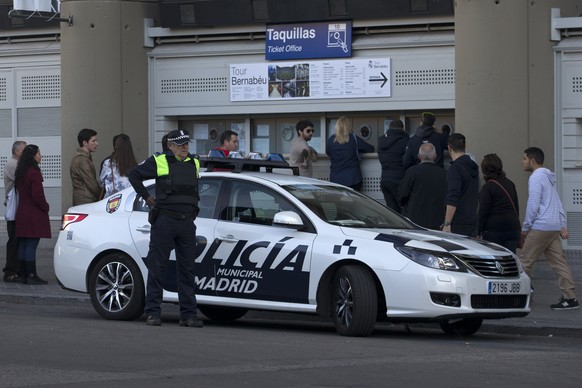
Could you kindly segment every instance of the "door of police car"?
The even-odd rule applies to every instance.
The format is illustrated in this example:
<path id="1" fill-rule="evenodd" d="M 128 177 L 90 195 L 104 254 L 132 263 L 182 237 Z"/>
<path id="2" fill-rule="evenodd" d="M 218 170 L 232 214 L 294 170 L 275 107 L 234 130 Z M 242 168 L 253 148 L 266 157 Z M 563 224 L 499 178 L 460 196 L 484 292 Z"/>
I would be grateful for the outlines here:
<path id="1" fill-rule="evenodd" d="M 308 303 L 309 283 L 309 273 L 315 233 L 304 232 L 272 224 L 274 216 L 279 211 L 293 211 L 300 212 L 284 195 L 259 183 L 229 178 L 227 185 L 222 188 L 225 197 L 219 212 L 213 242 L 203 255 L 197 259 L 196 272 L 198 293 L 202 295 L 296 303 Z"/>

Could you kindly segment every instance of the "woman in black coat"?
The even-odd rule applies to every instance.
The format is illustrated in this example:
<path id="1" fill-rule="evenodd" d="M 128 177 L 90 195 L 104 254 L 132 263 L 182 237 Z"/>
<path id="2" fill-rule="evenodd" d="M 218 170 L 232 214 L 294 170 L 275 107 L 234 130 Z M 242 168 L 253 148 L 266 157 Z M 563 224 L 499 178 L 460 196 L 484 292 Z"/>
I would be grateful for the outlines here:
<path id="1" fill-rule="evenodd" d="M 496 154 L 487 154 L 483 159 L 481 163 L 481 169 L 486 183 L 482 186 L 479 197 L 478 226 L 478 234 L 484 239 L 501 245 L 515 253 L 520 239 L 521 227 L 519 216 L 519 206 L 517 193 L 514 183 L 506 177 L 501 160 Z"/>

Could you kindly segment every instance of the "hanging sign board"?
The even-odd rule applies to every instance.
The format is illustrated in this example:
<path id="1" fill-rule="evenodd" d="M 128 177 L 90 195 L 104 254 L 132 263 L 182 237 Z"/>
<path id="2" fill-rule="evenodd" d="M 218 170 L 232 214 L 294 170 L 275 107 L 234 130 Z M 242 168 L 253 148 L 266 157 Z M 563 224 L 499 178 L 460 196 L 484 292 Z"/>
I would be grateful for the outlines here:
<path id="1" fill-rule="evenodd" d="M 230 64 L 230 101 L 244 101 L 286 99 L 316 99 L 386 97 L 391 97 L 391 66 L 389 57 L 376 59 L 360 59 L 302 62 L 274 63 Z"/>
<path id="2" fill-rule="evenodd" d="M 351 38 L 352 28 L 351 21 L 342 21 L 340 22 L 325 22 L 315 23 L 293 24 L 267 25 L 266 34 L 266 41 L 265 56 L 266 60 L 284 60 L 299 59 L 322 58 L 348 58 L 352 56 Z"/>

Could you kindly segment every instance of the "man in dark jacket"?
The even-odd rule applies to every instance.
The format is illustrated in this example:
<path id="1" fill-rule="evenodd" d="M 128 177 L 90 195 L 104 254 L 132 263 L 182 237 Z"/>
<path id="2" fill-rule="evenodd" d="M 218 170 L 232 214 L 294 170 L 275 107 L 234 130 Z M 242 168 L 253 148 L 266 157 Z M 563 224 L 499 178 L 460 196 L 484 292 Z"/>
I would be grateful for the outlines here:
<path id="1" fill-rule="evenodd" d="M 402 214 L 418 225 L 431 229 L 439 229 L 445 213 L 446 175 L 445 170 L 435 164 L 436 154 L 434 146 L 430 143 L 421 144 L 418 154 L 420 164 L 413 166 L 407 170 L 398 188 L 398 194 L 402 210 Z"/>
<path id="2" fill-rule="evenodd" d="M 477 230 L 477 211 L 479 195 L 479 169 L 477 164 L 465 153 L 466 141 L 465 137 L 459 133 L 453 133 L 448 140 L 448 145 L 449 153 L 453 161 L 447 171 L 447 181 L 446 212 L 442 230 L 446 232 L 451 232 L 466 235 L 471 237 L 476 236 Z"/>
<path id="3" fill-rule="evenodd" d="M 378 155 L 382 170 L 381 181 L 381 188 L 385 200 L 386 206 L 400 213 L 401 210 L 397 196 L 398 184 L 404 175 L 405 169 L 402 163 L 402 158 L 410 137 L 404 130 L 404 123 L 400 120 L 392 120 L 386 133 L 378 139 Z"/>
<path id="4" fill-rule="evenodd" d="M 192 327 L 202 327 L 203 323 L 197 316 L 197 302 L 195 292 L 195 277 L 194 270 L 196 239 L 196 229 L 194 221 L 198 213 L 198 175 L 200 164 L 196 156 L 189 153 L 190 136 L 186 130 L 174 130 L 168 133 L 167 142 L 169 150 L 163 153 L 156 153 L 130 171 L 128 177 L 137 194 L 146 201 L 151 210 L 149 220 L 151 227 L 149 251 L 144 261 L 148 269 L 146 298 L 145 305 L 146 324 L 152 326 L 160 326 L 162 322 L 160 317 L 163 298 L 163 284 L 171 251 L 175 250 L 177 266 L 177 285 L 180 310 L 179 326 Z M 155 198 L 151 196 L 143 181 L 156 178 Z"/>
<path id="5" fill-rule="evenodd" d="M 437 156 L 435 163 L 439 166 L 443 168 L 443 152 L 446 147 L 446 144 L 443 137 L 433 126 L 435 122 L 435 117 L 432 113 L 424 112 L 422 116 L 421 126 L 416 129 L 414 136 L 411 137 L 409 141 L 402 160 L 405 169 L 406 169 L 418 163 L 417 154 L 420 147 L 423 143 L 431 143 L 435 148 Z"/>

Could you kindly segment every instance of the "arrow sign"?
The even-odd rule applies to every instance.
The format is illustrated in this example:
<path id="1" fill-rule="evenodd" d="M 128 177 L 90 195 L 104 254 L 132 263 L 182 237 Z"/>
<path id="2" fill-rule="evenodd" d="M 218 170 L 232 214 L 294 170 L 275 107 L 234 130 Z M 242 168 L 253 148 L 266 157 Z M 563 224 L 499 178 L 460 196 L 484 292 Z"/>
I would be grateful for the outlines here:
<path id="1" fill-rule="evenodd" d="M 383 72 L 380 72 L 382 78 L 381 78 L 377 76 L 370 77 L 369 81 L 372 82 L 382 82 L 381 89 L 385 85 L 388 79 L 384 74 Z"/>

